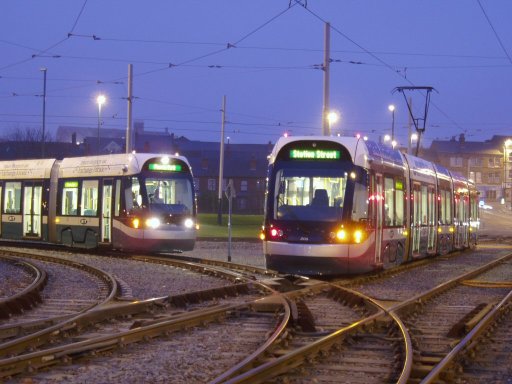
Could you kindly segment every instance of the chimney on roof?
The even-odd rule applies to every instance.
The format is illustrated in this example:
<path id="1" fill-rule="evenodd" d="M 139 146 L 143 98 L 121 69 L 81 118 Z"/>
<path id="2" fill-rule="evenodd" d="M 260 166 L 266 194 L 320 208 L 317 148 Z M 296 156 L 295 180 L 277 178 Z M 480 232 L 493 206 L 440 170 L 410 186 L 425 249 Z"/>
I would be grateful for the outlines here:
<path id="1" fill-rule="evenodd" d="M 464 133 L 461 133 L 459 137 L 459 142 L 461 143 L 465 143 L 465 137 Z"/>

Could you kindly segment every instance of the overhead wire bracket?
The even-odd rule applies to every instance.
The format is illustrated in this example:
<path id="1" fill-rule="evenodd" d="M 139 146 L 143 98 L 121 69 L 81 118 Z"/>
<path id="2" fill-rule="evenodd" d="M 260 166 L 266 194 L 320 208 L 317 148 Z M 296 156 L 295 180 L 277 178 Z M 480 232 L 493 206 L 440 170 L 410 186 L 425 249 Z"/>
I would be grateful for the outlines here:
<path id="1" fill-rule="evenodd" d="M 399 92 L 403 94 L 406 104 L 408 108 L 409 114 L 413 123 L 418 134 L 418 138 L 417 142 L 415 155 L 417 156 L 419 151 L 421 136 L 425 131 L 430 101 L 430 95 L 433 90 L 437 92 L 433 87 L 429 86 L 401 86 L 393 89 L 392 93 Z M 424 110 L 423 117 L 415 117 L 412 108 L 411 104 L 407 98 L 405 94 L 406 91 L 417 91 L 415 90 L 425 91 L 425 97 Z M 407 139 L 410 140 L 410 138 Z"/>

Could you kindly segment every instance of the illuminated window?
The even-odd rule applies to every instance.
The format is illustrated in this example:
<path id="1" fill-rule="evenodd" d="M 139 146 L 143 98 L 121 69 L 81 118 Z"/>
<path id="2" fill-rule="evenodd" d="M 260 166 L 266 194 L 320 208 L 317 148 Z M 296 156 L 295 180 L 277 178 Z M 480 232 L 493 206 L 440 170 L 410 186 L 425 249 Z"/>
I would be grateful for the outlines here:
<path id="1" fill-rule="evenodd" d="M 96 216 L 97 212 L 98 200 L 98 180 L 84 180 L 82 185 L 81 208 L 81 216 Z"/>
<path id="2" fill-rule="evenodd" d="M 62 194 L 61 192 L 62 200 L 62 204 L 61 209 L 62 215 L 77 215 L 78 211 L 78 200 L 79 182 L 74 180 L 70 181 L 65 181 L 63 185 Z"/>
<path id="3" fill-rule="evenodd" d="M 5 213 L 21 213 L 21 182 L 6 182 L 5 185 L 4 208 Z"/>

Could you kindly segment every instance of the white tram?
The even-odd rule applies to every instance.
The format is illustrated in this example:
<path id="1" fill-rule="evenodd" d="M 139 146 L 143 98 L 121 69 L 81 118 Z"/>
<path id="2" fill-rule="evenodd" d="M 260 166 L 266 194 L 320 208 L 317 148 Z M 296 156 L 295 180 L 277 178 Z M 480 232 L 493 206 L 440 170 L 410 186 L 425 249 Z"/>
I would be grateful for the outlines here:
<path id="1" fill-rule="evenodd" d="M 415 259 L 448 252 L 476 245 L 479 224 L 478 211 L 478 194 L 473 184 L 461 176 L 423 159 L 402 153 L 389 147 L 373 142 L 351 137 L 281 137 L 276 144 L 270 157 L 263 230 L 261 235 L 267 267 L 281 272 L 312 275 L 358 274 L 394 266 Z"/>
<path id="2" fill-rule="evenodd" d="M 111 155 L 56 159 L 0 161 L 0 239 L 42 241 L 62 244 L 74 247 L 92 248 L 103 246 L 119 249 L 155 252 L 193 249 L 196 237 L 196 205 L 191 167 L 185 157 L 157 154 L 115 154 Z"/>

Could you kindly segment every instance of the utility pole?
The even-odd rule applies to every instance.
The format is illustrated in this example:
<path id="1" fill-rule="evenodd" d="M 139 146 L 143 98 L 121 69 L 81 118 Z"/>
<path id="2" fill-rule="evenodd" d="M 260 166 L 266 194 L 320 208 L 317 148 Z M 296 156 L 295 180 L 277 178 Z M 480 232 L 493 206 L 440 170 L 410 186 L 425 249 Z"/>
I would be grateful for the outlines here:
<path id="1" fill-rule="evenodd" d="M 408 150 L 407 152 L 410 156 L 412 153 L 412 124 L 413 126 L 412 117 L 410 113 L 408 115 Z M 409 97 L 409 104 L 412 111 L 412 99 L 413 98 Z"/>
<path id="2" fill-rule="evenodd" d="M 224 140 L 225 124 L 226 102 L 226 95 L 223 96 L 222 115 L 221 131 L 220 152 L 219 178 L 218 195 L 218 215 L 217 222 L 218 220 L 218 225 L 222 225 L 222 196 L 224 159 Z"/>
<path id="3" fill-rule="evenodd" d="M 128 95 L 127 99 L 128 103 L 127 108 L 127 121 L 125 151 L 127 153 L 131 153 L 133 145 L 132 140 L 132 108 L 133 86 L 133 65 L 129 63 L 128 68 Z"/>
<path id="4" fill-rule="evenodd" d="M 330 23 L 326 22 L 325 27 L 324 50 L 324 65 L 323 63 L 324 79 L 323 109 L 322 118 L 322 130 L 324 136 L 330 136 L 330 125 L 328 117 L 330 106 L 329 98 L 330 94 L 329 92 L 330 74 Z"/>
<path id="5" fill-rule="evenodd" d="M 43 86 L 43 106 L 42 125 L 42 158 L 46 157 L 45 156 L 45 127 L 46 107 L 46 86 L 47 72 L 47 68 L 42 67 L 44 68 L 39 69 L 43 72 L 43 79 L 44 77 Z"/>

